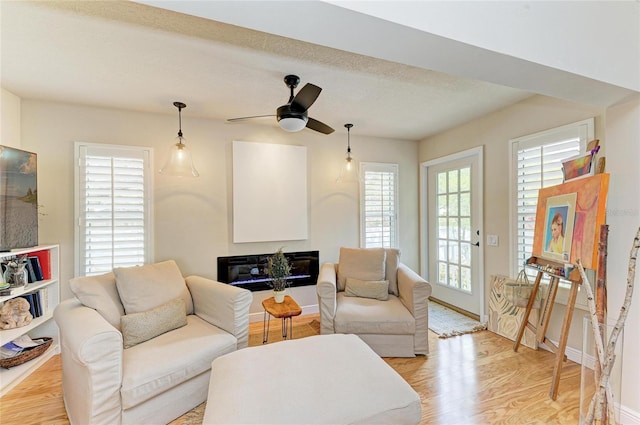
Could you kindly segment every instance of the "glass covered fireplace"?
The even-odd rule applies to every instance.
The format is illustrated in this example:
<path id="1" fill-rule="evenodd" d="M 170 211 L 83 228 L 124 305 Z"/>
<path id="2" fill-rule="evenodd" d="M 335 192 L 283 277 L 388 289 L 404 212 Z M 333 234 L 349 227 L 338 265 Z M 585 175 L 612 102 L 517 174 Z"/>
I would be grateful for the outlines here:
<path id="1" fill-rule="evenodd" d="M 268 284 L 270 280 L 267 274 L 267 260 L 273 253 L 266 254 L 255 254 L 221 257 L 217 257 L 217 280 L 221 282 L 226 283 L 253 291 L 258 291 L 270 289 Z M 319 271 L 319 251 L 304 251 L 300 252 L 284 252 L 292 268 L 289 280 L 291 287 L 315 285 Z"/>

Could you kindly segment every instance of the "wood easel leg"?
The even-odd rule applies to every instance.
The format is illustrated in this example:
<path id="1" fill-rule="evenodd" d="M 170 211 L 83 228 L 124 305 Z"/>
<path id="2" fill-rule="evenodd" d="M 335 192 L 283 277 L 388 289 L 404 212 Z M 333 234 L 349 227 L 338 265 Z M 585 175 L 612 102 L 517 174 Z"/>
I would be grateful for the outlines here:
<path id="1" fill-rule="evenodd" d="M 572 281 L 569 296 L 566 307 L 565 315 L 556 354 L 556 362 L 554 368 L 550 393 L 550 397 L 552 400 L 556 400 L 557 396 L 560 377 L 562 367 L 565 356 L 565 351 L 567 343 L 569 331 L 578 291 L 578 283 Z"/>
<path id="2" fill-rule="evenodd" d="M 544 342 L 546 333 L 550 320 L 559 284 L 559 278 L 552 276 L 549 283 L 547 296 L 545 297 L 544 302 L 540 309 L 538 326 L 536 328 L 536 339 L 538 343 Z"/>
<path id="3" fill-rule="evenodd" d="M 528 324 L 529 320 L 529 316 L 536 298 L 542 276 L 542 272 L 538 272 L 537 276 L 535 280 L 533 288 L 521 323 L 513 347 L 514 352 L 517 352 L 526 328 Z M 535 348 L 537 349 L 537 343 Z"/>

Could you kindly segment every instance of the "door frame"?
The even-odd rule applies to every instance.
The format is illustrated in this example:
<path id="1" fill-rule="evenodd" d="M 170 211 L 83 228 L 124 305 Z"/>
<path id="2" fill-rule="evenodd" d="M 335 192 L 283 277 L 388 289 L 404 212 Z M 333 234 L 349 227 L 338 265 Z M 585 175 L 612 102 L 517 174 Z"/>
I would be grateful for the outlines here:
<path id="1" fill-rule="evenodd" d="M 428 281 L 429 274 L 429 258 L 430 254 L 429 249 L 429 229 L 427 219 L 429 209 L 427 192 L 428 186 L 428 175 L 429 168 L 444 163 L 452 161 L 476 156 L 478 160 L 478 177 L 480 180 L 477 186 L 480 205 L 477 220 L 477 227 L 480 232 L 478 251 L 478 273 L 480 288 L 479 294 L 480 304 L 480 322 L 487 322 L 487 318 L 485 312 L 485 294 L 486 292 L 484 270 L 484 231 L 484 220 L 483 216 L 484 206 L 483 188 L 484 186 L 483 155 L 483 145 L 473 148 L 420 163 L 419 202 L 420 226 L 420 264 L 422 277 Z"/>

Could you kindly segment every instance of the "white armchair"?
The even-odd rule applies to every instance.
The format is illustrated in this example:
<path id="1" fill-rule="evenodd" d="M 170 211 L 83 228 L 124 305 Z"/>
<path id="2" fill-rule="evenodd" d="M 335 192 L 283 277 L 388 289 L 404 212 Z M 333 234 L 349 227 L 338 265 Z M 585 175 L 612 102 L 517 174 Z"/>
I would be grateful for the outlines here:
<path id="1" fill-rule="evenodd" d="M 341 248 L 339 264 L 325 263 L 321 266 L 317 283 L 317 292 L 320 314 L 321 334 L 341 333 L 357 335 L 379 355 L 385 357 L 411 357 L 428 354 L 428 300 L 432 290 L 431 285 L 399 260 L 399 251 L 395 249 L 361 249 Z"/>
<path id="2" fill-rule="evenodd" d="M 248 345 L 249 308 L 253 297 L 249 291 L 196 276 L 183 278 L 175 262 L 168 261 L 139 267 L 117 269 L 105 275 L 72 279 L 70 285 L 77 298 L 65 300 L 55 309 L 54 316 L 60 329 L 63 372 L 63 397 L 70 424 L 118 424 L 167 423 L 203 402 L 207 396 L 211 363 L 216 358 Z"/>

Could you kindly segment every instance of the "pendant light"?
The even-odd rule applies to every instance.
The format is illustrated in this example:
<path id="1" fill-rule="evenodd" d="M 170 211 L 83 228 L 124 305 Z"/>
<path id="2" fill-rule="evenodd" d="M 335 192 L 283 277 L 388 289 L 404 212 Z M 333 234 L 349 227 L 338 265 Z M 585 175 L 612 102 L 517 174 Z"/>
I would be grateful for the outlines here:
<path id="1" fill-rule="evenodd" d="M 345 128 L 347 128 L 348 136 L 348 141 L 347 150 L 344 163 L 343 164 L 338 178 L 336 181 L 339 183 L 348 183 L 357 182 L 359 179 L 359 174 L 356 162 L 351 155 L 350 140 L 350 130 L 354 125 L 349 123 L 344 125 Z"/>
<path id="2" fill-rule="evenodd" d="M 181 110 L 186 107 L 186 104 L 177 101 L 172 104 L 178 108 L 179 120 L 178 142 L 170 148 L 169 156 L 166 163 L 159 171 L 162 174 L 183 177 L 198 177 L 199 173 L 194 166 L 191 153 L 183 142 L 185 141 L 181 128 Z"/>

